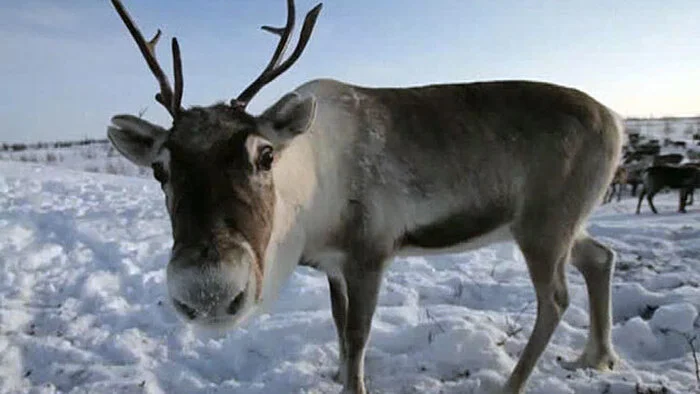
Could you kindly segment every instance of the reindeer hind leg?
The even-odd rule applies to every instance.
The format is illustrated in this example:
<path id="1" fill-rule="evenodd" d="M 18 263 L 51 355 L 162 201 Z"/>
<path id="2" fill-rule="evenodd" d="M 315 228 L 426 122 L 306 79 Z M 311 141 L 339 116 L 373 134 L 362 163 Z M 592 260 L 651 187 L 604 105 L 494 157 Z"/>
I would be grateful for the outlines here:
<path id="1" fill-rule="evenodd" d="M 638 202 L 636 210 L 636 214 L 640 214 L 640 211 L 642 203 L 647 191 L 646 188 L 647 187 L 642 187 L 638 200 Z"/>
<path id="2" fill-rule="evenodd" d="M 611 342 L 611 327 L 612 323 L 611 306 L 611 283 L 614 270 L 615 255 L 612 250 L 584 233 L 575 240 L 572 250 L 571 262 L 584 277 L 587 289 L 589 302 L 589 316 L 590 322 L 587 343 L 581 356 L 573 362 L 562 361 L 562 366 L 568 369 L 589 368 L 600 370 L 612 370 L 618 362 L 619 358 L 614 351 Z"/>
<path id="3" fill-rule="evenodd" d="M 546 225 L 538 229 L 531 224 L 539 222 L 530 220 L 523 225 L 514 225 L 513 233 L 527 263 L 532 282 L 535 288 L 537 303 L 537 315 L 535 325 L 528 342 L 506 384 L 506 393 L 520 393 L 537 362 L 550 340 L 564 313 L 568 306 L 568 293 L 565 275 L 565 266 L 570 254 L 571 237 L 554 226 Z"/>
<path id="4" fill-rule="evenodd" d="M 656 193 L 657 192 L 653 190 L 649 190 L 649 191 L 647 194 L 647 200 L 649 205 L 651 209 L 654 214 L 658 214 L 658 212 L 653 203 L 653 197 L 654 197 Z"/>
<path id="5" fill-rule="evenodd" d="M 343 277 L 335 277 L 329 276 L 328 280 L 331 299 L 332 314 L 337 331 L 339 351 L 339 368 L 333 379 L 341 383 L 345 383 L 345 376 L 344 376 L 346 361 L 346 340 L 345 333 L 347 314 L 348 303 L 347 292 L 347 286 Z"/>

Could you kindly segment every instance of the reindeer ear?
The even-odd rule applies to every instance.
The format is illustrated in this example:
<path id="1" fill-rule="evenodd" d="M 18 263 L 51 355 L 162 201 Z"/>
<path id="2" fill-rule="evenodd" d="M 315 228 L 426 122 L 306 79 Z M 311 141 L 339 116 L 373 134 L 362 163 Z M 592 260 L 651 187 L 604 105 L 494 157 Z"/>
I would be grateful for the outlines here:
<path id="1" fill-rule="evenodd" d="M 287 145 L 296 136 L 303 133 L 309 128 L 313 121 L 315 114 L 315 100 L 312 96 L 301 98 L 297 93 L 290 93 L 281 98 L 278 102 L 264 112 L 259 118 L 262 122 L 260 130 L 264 137 L 271 141 L 278 149 Z"/>
<path id="2" fill-rule="evenodd" d="M 131 115 L 117 115 L 111 119 L 113 126 L 109 126 L 107 134 L 109 139 L 117 150 L 130 161 L 139 166 L 150 166 L 153 162 L 155 158 L 167 137 L 167 130 L 163 128 Z"/>

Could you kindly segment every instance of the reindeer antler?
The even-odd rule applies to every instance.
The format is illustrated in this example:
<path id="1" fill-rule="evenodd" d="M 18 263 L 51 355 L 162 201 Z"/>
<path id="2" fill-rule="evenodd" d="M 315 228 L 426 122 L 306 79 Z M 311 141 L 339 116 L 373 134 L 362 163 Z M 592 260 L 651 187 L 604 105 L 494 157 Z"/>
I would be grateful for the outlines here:
<path id="1" fill-rule="evenodd" d="M 243 109 L 247 106 L 250 101 L 260 90 L 264 86 L 272 81 L 292 66 L 300 56 L 304 50 L 310 38 L 317 18 L 322 8 L 321 2 L 308 12 L 305 18 L 299 40 L 294 50 L 287 60 L 281 62 L 282 57 L 287 47 L 292 32 L 294 28 L 295 18 L 295 9 L 294 0 L 287 0 L 287 8 L 288 12 L 286 25 L 282 28 L 278 28 L 267 26 L 262 26 L 263 30 L 280 36 L 280 40 L 267 66 L 257 78 L 235 99 L 231 100 L 231 105 Z"/>
<path id="2" fill-rule="evenodd" d="M 155 96 L 156 100 L 166 108 L 173 118 L 176 118 L 182 109 L 181 104 L 183 89 L 182 64 L 179 45 L 176 38 L 172 38 L 173 66 L 175 77 L 175 91 L 173 92 L 168 79 L 157 61 L 155 49 L 161 35 L 161 31 L 159 28 L 151 41 L 146 41 L 144 37 L 121 2 L 120 0 L 111 0 L 113 5 L 135 41 L 147 63 L 150 69 L 156 78 L 160 86 L 160 92 Z"/>

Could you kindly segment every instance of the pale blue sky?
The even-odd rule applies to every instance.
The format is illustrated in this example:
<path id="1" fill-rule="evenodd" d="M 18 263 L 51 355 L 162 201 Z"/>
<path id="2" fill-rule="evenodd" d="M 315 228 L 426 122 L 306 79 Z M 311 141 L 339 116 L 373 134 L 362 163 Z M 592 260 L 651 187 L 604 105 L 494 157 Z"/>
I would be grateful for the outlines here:
<path id="1" fill-rule="evenodd" d="M 621 1 L 603 0 L 431 0 L 326 0 L 309 47 L 294 67 L 259 94 L 249 107 L 256 114 L 285 92 L 312 78 L 327 77 L 369 86 L 405 86 L 435 83 L 500 79 L 537 79 L 580 88 L 625 116 L 700 114 L 700 0 Z M 135 113 L 148 106 L 145 117 L 168 127 L 170 120 L 153 98 L 158 86 L 108 0 L 25 0 L 0 3 L 0 141 L 30 141 L 104 137 L 109 118 L 115 113 Z M 283 25 L 286 13 L 284 0 L 123 0 L 147 37 L 159 26 L 165 31 L 158 57 L 170 71 L 169 36 L 177 35 L 184 55 L 185 105 L 204 105 L 236 96 L 261 70 L 276 45 L 276 37 L 259 29 L 262 24 Z M 304 13 L 318 2 L 313 0 L 297 0 L 299 27 Z"/>

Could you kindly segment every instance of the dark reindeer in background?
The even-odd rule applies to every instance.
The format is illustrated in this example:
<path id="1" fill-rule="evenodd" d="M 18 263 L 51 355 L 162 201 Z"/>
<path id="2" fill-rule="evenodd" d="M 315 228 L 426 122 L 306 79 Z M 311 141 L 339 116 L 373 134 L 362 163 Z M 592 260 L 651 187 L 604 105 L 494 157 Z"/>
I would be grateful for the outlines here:
<path id="1" fill-rule="evenodd" d="M 676 165 L 680 164 L 683 160 L 684 156 L 682 154 L 674 153 L 669 154 L 659 155 L 654 156 L 652 163 L 652 166 L 665 166 Z"/>
<path id="2" fill-rule="evenodd" d="M 693 205 L 694 201 L 694 188 L 690 190 L 690 191 L 686 196 L 686 205 Z M 687 162 L 682 165 L 682 167 L 690 167 L 695 168 L 700 170 L 700 162 L 694 161 L 690 161 L 692 162 Z M 696 184 L 696 188 L 700 186 L 700 184 Z"/>
<path id="3" fill-rule="evenodd" d="M 607 193 L 603 200 L 604 204 L 611 202 L 616 194 L 617 196 L 617 202 L 621 200 L 622 192 L 626 185 L 631 185 L 631 196 L 635 196 L 638 186 L 644 184 L 644 175 L 649 168 L 655 166 L 677 166 L 683 161 L 684 156 L 676 153 L 660 155 L 652 155 L 641 152 L 635 152 L 631 153 L 627 153 L 623 164 L 620 165 L 616 171 Z M 689 195 L 692 202 L 692 191 Z"/>
<path id="4" fill-rule="evenodd" d="M 679 205 L 678 212 L 685 213 L 687 203 L 692 200 L 692 196 L 695 188 L 700 187 L 700 169 L 691 165 L 686 166 L 653 166 L 645 170 L 643 178 L 643 188 L 639 197 L 636 212 L 639 215 L 642 202 L 645 196 L 651 209 L 654 214 L 659 213 L 653 203 L 654 196 L 664 188 L 679 189 Z"/>
<path id="5" fill-rule="evenodd" d="M 174 242 L 167 270 L 167 286 L 175 309 L 186 321 L 203 326 L 233 327 L 274 300 L 284 282 L 299 263 L 313 266 L 327 273 L 340 357 L 339 377 L 346 393 L 364 393 L 364 357 L 383 273 L 396 255 L 450 253 L 504 240 L 514 240 L 524 255 L 539 305 L 533 332 L 503 390 L 507 393 L 520 393 L 567 308 L 566 264 L 570 262 L 583 274 L 588 290 L 590 310 L 589 340 L 577 361 L 561 363 L 568 368 L 612 369 L 618 360 L 611 343 L 611 280 L 615 256 L 611 250 L 586 234 L 585 221 L 608 188 L 621 153 L 622 127 L 619 117 L 589 96 L 577 90 L 550 84 L 524 81 L 506 81 L 399 88 L 367 88 L 330 80 L 312 80 L 283 96 L 260 115 L 250 115 L 244 108 L 259 90 L 290 67 L 304 50 L 321 7 L 317 5 L 305 18 L 299 42 L 288 60 L 281 61 L 294 26 L 294 2 L 287 0 L 288 16 L 285 28 L 263 27 L 281 38 L 264 72 L 232 102 L 182 108 L 183 82 L 180 49 L 175 38 L 172 42 L 175 76 L 174 91 L 155 58 L 156 39 L 146 42 L 119 0 L 111 0 L 161 86 L 156 98 L 172 114 L 173 123 L 169 130 L 130 115 L 116 115 L 107 134 L 117 149 L 134 163 L 152 168 L 164 191 Z"/>

